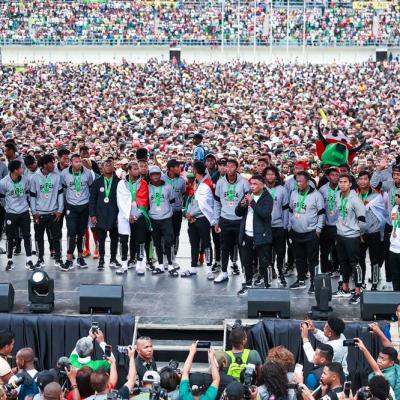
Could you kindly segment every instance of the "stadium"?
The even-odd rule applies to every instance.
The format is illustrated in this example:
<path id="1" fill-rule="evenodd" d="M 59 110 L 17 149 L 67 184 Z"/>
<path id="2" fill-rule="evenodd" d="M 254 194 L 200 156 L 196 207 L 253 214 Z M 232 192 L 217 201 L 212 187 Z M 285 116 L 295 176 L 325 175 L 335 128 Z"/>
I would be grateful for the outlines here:
<path id="1" fill-rule="evenodd" d="M 398 1 L 283 0 L 57 0 L 0 1 L 0 397 L 25 400 L 92 399 L 246 399 L 394 399 L 400 396 L 400 231 L 400 6 Z"/>

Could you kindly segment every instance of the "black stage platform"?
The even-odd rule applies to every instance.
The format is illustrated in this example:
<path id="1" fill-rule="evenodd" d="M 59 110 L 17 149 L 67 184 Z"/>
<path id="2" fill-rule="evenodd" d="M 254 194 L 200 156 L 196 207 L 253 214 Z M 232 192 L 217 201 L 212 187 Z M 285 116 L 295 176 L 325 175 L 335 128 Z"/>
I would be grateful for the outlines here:
<path id="1" fill-rule="evenodd" d="M 184 278 L 173 278 L 166 274 L 153 276 L 148 273 L 143 277 L 138 277 L 133 269 L 123 277 L 116 276 L 114 271 L 107 267 L 102 273 L 96 270 L 97 261 L 90 258 L 86 259 L 89 265 L 88 270 L 77 270 L 62 272 L 52 266 L 47 254 L 45 260 L 48 265 L 45 269 L 55 280 L 55 294 L 56 300 L 55 313 L 62 314 L 78 314 L 78 292 L 80 283 L 94 283 L 123 284 L 125 293 L 125 312 L 141 317 L 141 320 L 150 323 L 209 324 L 220 323 L 225 318 L 247 318 L 247 297 L 237 297 L 236 292 L 241 288 L 242 276 L 230 276 L 229 283 L 217 284 L 206 280 L 205 267 L 199 267 L 198 277 Z M 20 313 L 28 312 L 28 303 L 27 282 L 31 273 L 25 269 L 25 255 L 15 257 L 16 269 L 8 273 L 3 270 L 7 260 L 3 254 L 0 259 L 0 282 L 12 282 L 16 291 L 14 312 Z M 314 296 L 308 294 L 306 290 L 291 290 L 291 318 L 303 319 L 305 315 L 315 303 Z M 348 305 L 348 299 L 333 299 L 332 303 L 335 311 L 345 319 L 355 321 L 360 319 L 359 305 Z M 189 257 L 190 251 L 185 222 L 182 228 L 181 244 L 178 256 L 178 261 L 182 269 L 188 267 L 190 263 Z M 332 281 L 332 289 L 336 290 L 337 278 Z M 295 277 L 289 277 L 287 282 L 292 283 Z"/>

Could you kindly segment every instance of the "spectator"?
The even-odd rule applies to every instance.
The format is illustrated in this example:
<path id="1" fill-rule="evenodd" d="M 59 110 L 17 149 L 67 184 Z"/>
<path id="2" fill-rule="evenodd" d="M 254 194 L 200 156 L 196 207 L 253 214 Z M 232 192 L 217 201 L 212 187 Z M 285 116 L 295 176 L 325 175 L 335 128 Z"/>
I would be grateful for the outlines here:
<path id="1" fill-rule="evenodd" d="M 151 396 L 150 395 L 151 391 L 154 386 L 156 386 L 160 385 L 160 376 L 157 371 L 146 371 L 143 377 L 142 384 L 142 386 L 140 390 L 140 394 L 134 397 L 135 399 L 136 400 L 149 400 Z"/>
<path id="2" fill-rule="evenodd" d="M 321 376 L 321 386 L 319 391 L 315 395 L 315 399 L 334 400 L 339 400 L 338 394 L 343 392 L 343 373 L 344 373 L 341 363 L 334 362 L 329 364 L 324 367 L 323 372 Z M 305 386 L 301 388 L 305 391 L 305 393 L 309 395 L 311 393 Z"/>
<path id="3" fill-rule="evenodd" d="M 43 395 L 43 399 L 46 400 L 63 400 L 63 394 L 62 389 L 59 383 L 55 382 L 51 382 L 44 388 Z"/>
<path id="4" fill-rule="evenodd" d="M 136 369 L 138 377 L 139 382 L 142 382 L 142 380 L 146 371 L 157 371 L 157 366 L 155 361 L 153 357 L 154 355 L 154 351 L 152 341 L 149 337 L 143 337 L 138 337 L 136 345 L 138 355 L 135 361 Z"/>
<path id="5" fill-rule="evenodd" d="M 76 382 L 76 388 L 73 386 L 68 394 L 68 400 L 78 400 L 81 398 L 87 398 L 95 394 L 95 392 L 91 384 L 91 375 L 93 371 L 90 367 L 86 366 L 78 370 L 73 367 L 68 372 L 68 377 L 70 381 Z M 109 383 L 110 389 L 114 389 L 114 387 L 111 387 Z"/>
<path id="6" fill-rule="evenodd" d="M 235 381 L 235 379 L 231 376 L 226 373 L 227 369 L 226 368 L 228 364 L 228 357 L 226 353 L 221 350 L 217 350 L 219 351 L 215 351 L 215 356 L 219 371 L 220 377 L 220 383 L 218 388 L 218 392 L 217 399 L 219 399 L 226 388 L 230 383 Z"/>
<path id="7" fill-rule="evenodd" d="M 265 400 L 277 398 L 284 400 L 289 398 L 289 384 L 286 371 L 281 363 L 277 362 L 272 362 L 268 361 L 261 367 L 261 374 L 260 381 L 262 384 L 258 389 L 261 400 Z"/>
<path id="8" fill-rule="evenodd" d="M 179 400 L 179 390 L 178 385 L 179 387 L 180 378 L 177 371 L 169 366 L 163 368 L 160 372 L 160 386 L 168 392 L 168 400 Z"/>
<path id="9" fill-rule="evenodd" d="M 33 400 L 43 400 L 43 397 L 44 389 L 49 383 L 58 381 L 57 380 L 57 378 L 55 374 L 50 371 L 46 370 L 39 372 L 36 377 L 36 380 L 39 391 L 33 398 Z M 71 399 L 72 400 L 72 396 Z"/>
<path id="10" fill-rule="evenodd" d="M 376 375 L 369 379 L 368 384 L 370 392 L 373 398 L 375 398 L 379 400 L 385 400 L 389 399 L 389 395 L 391 395 L 391 388 L 387 380 L 382 376 Z"/>
<path id="11" fill-rule="evenodd" d="M 14 374 L 9 364 L 8 360 L 11 356 L 14 346 L 15 341 L 13 332 L 8 331 L 2 331 L 0 334 L 0 355 L 1 353 L 0 362 L 0 383 L 4 384 L 8 383 L 9 380 Z"/>

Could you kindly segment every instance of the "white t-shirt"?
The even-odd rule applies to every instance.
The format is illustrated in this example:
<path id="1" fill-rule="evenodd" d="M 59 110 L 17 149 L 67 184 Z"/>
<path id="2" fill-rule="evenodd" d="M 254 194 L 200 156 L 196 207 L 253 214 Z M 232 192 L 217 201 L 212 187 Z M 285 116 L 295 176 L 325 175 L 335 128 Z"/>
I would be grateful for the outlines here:
<path id="1" fill-rule="evenodd" d="M 254 230 L 253 225 L 254 212 L 252 207 L 249 207 L 248 210 L 245 227 L 245 234 L 250 237 L 253 237 L 254 235 L 253 228 Z M 260 194 L 259 196 L 253 195 L 253 198 L 256 203 L 258 203 L 257 202 L 261 196 Z"/>
<path id="2" fill-rule="evenodd" d="M 391 214 L 391 218 L 393 225 L 393 229 L 390 238 L 390 251 L 397 254 L 400 253 L 400 226 L 395 229 L 396 221 L 400 224 L 400 220 L 397 221 L 397 218 L 400 218 L 400 211 L 397 205 L 393 207 Z"/>
<path id="3" fill-rule="evenodd" d="M 11 368 L 8 362 L 2 357 L 0 357 L 0 383 L 5 384 L 3 383 L 7 383 L 2 380 L 2 376 L 3 377 L 7 375 L 11 372 Z"/>

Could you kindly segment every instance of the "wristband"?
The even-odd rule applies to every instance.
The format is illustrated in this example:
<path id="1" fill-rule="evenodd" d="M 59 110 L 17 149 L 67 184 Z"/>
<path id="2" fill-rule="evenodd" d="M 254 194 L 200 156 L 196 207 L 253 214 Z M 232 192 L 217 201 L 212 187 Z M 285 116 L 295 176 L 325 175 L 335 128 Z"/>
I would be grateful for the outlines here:
<path id="1" fill-rule="evenodd" d="M 74 390 L 78 388 L 77 385 L 78 384 L 75 384 L 71 386 L 71 390 Z"/>

